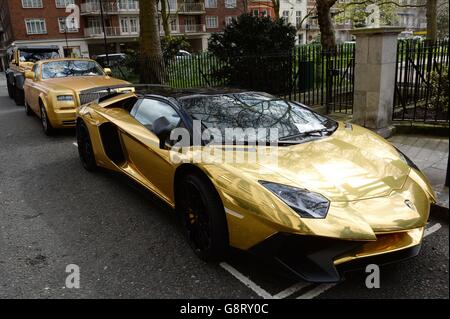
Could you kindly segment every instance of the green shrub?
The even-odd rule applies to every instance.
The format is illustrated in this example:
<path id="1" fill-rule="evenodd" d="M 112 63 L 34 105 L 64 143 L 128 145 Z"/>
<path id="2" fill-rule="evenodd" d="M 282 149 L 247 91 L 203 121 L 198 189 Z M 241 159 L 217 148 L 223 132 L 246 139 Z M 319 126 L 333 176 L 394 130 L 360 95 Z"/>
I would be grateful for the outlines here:
<path id="1" fill-rule="evenodd" d="M 218 79 L 227 79 L 229 85 L 249 89 L 265 91 L 272 93 L 278 93 L 289 90 L 292 67 L 292 51 L 295 46 L 296 29 L 282 19 L 275 21 L 268 17 L 258 17 L 247 14 L 243 14 L 227 26 L 222 33 L 216 33 L 210 36 L 208 50 L 221 62 L 212 75 Z"/>
<path id="2" fill-rule="evenodd" d="M 442 66 L 442 71 L 440 72 L 435 71 L 431 72 L 430 76 L 431 98 L 431 103 L 429 104 L 429 108 L 436 110 L 444 111 L 448 111 L 449 97 L 449 86 L 448 67 Z"/>

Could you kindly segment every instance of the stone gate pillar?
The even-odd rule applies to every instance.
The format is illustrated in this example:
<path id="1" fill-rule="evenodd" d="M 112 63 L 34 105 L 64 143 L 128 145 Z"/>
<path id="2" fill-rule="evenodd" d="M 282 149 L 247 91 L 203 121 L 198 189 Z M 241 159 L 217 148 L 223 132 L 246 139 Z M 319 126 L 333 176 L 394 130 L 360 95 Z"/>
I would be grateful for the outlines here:
<path id="1" fill-rule="evenodd" d="M 354 94 L 353 123 L 361 125 L 374 131 L 384 137 L 392 135 L 394 128 L 392 124 L 393 103 L 395 83 L 396 53 L 397 51 L 397 35 L 405 29 L 396 27 L 381 27 L 379 28 L 363 28 L 350 31 L 356 36 Z"/>

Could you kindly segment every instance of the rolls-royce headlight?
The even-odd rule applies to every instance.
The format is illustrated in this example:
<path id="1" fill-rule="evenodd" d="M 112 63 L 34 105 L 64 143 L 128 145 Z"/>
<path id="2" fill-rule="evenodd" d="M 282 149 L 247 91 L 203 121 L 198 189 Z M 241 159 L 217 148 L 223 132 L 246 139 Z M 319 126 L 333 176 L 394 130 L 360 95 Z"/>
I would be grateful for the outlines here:
<path id="1" fill-rule="evenodd" d="M 328 212 L 330 203 L 329 200 L 320 194 L 303 189 L 291 186 L 275 183 L 264 181 L 260 181 L 260 184 L 273 193 L 283 201 L 303 218 L 325 218 Z"/>
<path id="2" fill-rule="evenodd" d="M 61 95 L 57 96 L 57 101 L 64 102 L 69 102 L 74 101 L 74 99 L 72 95 Z"/>

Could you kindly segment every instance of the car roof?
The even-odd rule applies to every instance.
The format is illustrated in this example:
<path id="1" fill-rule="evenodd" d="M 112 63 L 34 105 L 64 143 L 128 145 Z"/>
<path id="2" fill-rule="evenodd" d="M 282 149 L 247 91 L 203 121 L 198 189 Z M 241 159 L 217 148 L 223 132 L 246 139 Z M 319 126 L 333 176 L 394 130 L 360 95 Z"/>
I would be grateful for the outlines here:
<path id="1" fill-rule="evenodd" d="M 109 57 L 114 56 L 126 56 L 126 54 L 124 53 L 111 53 L 113 54 L 108 54 Z M 103 55 L 98 55 L 97 58 L 101 58 L 106 57 L 106 54 L 101 54 Z"/>
<path id="2" fill-rule="evenodd" d="M 54 59 L 41 60 L 36 63 L 38 63 L 42 64 L 50 62 L 67 61 L 90 61 L 95 62 L 94 60 L 86 58 L 52 58 Z"/>
<path id="3" fill-rule="evenodd" d="M 55 45 L 31 45 L 33 46 L 27 45 L 15 45 L 11 46 L 20 50 L 32 49 L 43 50 L 48 49 L 55 50 L 59 50 L 59 47 Z"/>

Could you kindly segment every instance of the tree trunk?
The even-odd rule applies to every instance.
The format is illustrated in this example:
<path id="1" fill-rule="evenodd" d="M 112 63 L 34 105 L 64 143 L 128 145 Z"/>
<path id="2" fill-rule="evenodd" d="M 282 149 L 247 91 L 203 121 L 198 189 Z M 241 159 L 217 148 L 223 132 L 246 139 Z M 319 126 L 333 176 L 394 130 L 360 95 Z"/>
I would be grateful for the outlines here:
<path id="1" fill-rule="evenodd" d="M 272 0 L 272 6 L 274 11 L 275 17 L 274 15 L 274 20 L 279 20 L 280 16 L 280 0 Z"/>
<path id="2" fill-rule="evenodd" d="M 157 11 L 156 0 L 139 0 L 140 12 L 140 79 L 141 83 L 145 83 L 164 84 L 164 64 L 162 56 L 157 15 Z"/>
<path id="3" fill-rule="evenodd" d="M 170 7 L 168 10 L 167 0 L 160 0 L 161 6 L 161 17 L 164 34 L 166 37 L 171 35 L 170 26 Z"/>
<path id="4" fill-rule="evenodd" d="M 323 50 L 331 55 L 336 52 L 336 44 L 334 26 L 330 10 L 337 0 L 317 0 L 316 3 L 318 19 L 321 35 L 321 42 Z"/>
<path id="5" fill-rule="evenodd" d="M 434 43 L 437 39 L 437 0 L 427 0 L 426 7 L 427 29 L 427 38 L 430 42 Z"/>

